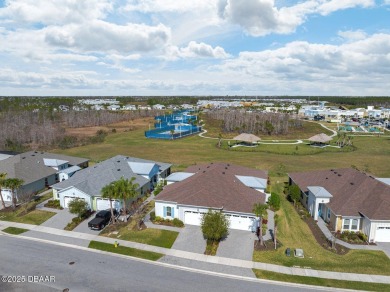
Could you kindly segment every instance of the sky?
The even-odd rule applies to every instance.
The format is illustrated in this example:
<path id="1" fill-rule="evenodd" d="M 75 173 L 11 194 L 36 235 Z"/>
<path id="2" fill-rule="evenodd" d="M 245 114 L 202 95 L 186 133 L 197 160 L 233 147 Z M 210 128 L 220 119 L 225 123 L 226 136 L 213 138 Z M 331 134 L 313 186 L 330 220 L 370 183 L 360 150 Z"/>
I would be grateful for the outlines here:
<path id="1" fill-rule="evenodd" d="M 297 95 L 390 96 L 390 0 L 313 0 L 305 1 L 283 0 L 121 0 L 0 0 L 0 96 L 19 96 L 24 95 L 41 96 L 125 96 L 148 95 L 184 95 L 188 96 L 217 95 L 263 96 Z"/>

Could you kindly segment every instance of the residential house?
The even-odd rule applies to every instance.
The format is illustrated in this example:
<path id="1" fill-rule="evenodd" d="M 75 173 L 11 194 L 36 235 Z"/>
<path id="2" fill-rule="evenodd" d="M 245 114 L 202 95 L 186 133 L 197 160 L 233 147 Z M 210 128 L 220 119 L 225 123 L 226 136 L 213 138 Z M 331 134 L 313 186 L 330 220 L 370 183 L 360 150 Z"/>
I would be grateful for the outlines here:
<path id="1" fill-rule="evenodd" d="M 37 151 L 32 151 L 20 154 L 19 154 L 0 161 L 0 173 L 7 173 L 7 178 L 15 178 L 22 179 L 24 182 L 22 186 L 17 190 L 16 195 L 17 199 L 22 199 L 23 196 L 29 196 L 42 190 L 54 184 L 60 180 L 66 179 L 73 175 L 76 171 L 86 167 L 88 167 L 88 159 Z M 10 190 L 2 189 L 2 194 L 5 201 L 11 201 L 11 194 Z"/>
<path id="2" fill-rule="evenodd" d="M 289 184 L 298 186 L 301 191 L 301 202 L 309 211 L 312 217 L 316 220 L 323 220 L 329 224 L 330 230 L 342 232 L 345 231 L 360 231 L 367 235 L 369 242 L 390 242 L 390 187 L 387 183 L 389 179 L 377 179 L 370 175 L 351 168 L 344 169 L 336 169 L 294 173 L 289 173 Z"/>
<path id="3" fill-rule="evenodd" d="M 202 216 L 205 213 L 210 209 L 223 212 L 229 220 L 231 229 L 254 231 L 258 225 L 258 221 L 252 211 L 255 203 L 266 203 L 266 196 L 264 192 L 267 185 L 267 172 L 226 163 L 212 163 L 204 165 L 193 165 L 186 169 L 185 172 L 175 173 L 166 178 L 169 185 L 165 186 L 162 192 L 159 193 L 155 201 L 155 211 L 157 216 L 169 219 L 177 218 L 181 220 L 186 224 L 195 225 L 200 225 Z"/>
<path id="4" fill-rule="evenodd" d="M 58 199 L 62 207 L 67 208 L 70 201 L 76 198 L 80 198 L 84 199 L 92 210 L 104 210 L 110 208 L 110 203 L 108 199 L 101 198 L 101 191 L 103 187 L 122 178 L 128 179 L 135 178 L 134 183 L 139 185 L 138 189 L 139 197 L 141 197 L 153 190 L 155 185 L 169 175 L 171 164 L 164 163 L 147 160 L 131 157 L 127 157 L 118 155 L 109 159 L 99 163 L 91 167 L 79 171 L 69 179 L 52 186 L 54 199 Z M 122 201 L 116 199 L 112 205 L 119 210 L 122 206 Z"/>

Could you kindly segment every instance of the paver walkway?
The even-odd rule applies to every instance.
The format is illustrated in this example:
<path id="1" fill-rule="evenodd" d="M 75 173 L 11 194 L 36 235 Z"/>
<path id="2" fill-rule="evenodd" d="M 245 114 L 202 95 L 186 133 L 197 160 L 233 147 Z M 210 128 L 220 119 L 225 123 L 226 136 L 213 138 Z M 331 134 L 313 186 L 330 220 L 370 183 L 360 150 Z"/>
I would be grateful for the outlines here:
<path id="1" fill-rule="evenodd" d="M 266 270 L 274 272 L 292 275 L 296 275 L 316 277 L 322 278 L 363 282 L 381 283 L 390 284 L 390 276 L 362 274 L 346 273 L 316 270 L 301 268 L 280 266 L 272 264 L 249 261 L 216 256 L 209 256 L 202 254 L 172 249 L 168 249 L 139 243 L 121 240 L 117 240 L 121 245 L 134 248 L 156 252 L 171 256 L 176 257 L 203 262 L 250 269 L 257 269 Z M 113 244 L 114 240 L 107 237 L 62 230 L 48 227 L 5 221 L 0 221 L 0 230 L 10 226 L 28 229 L 35 231 L 73 238 L 88 240 L 95 240 L 108 243 Z M 22 234 L 20 237 L 27 237 Z"/>

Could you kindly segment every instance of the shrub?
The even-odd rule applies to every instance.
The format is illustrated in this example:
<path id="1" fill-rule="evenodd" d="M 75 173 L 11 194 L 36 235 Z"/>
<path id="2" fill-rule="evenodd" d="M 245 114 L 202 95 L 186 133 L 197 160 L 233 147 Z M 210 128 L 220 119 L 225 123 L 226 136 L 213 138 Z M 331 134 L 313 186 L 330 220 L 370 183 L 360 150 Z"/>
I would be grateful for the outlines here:
<path id="1" fill-rule="evenodd" d="M 164 219 L 162 217 L 158 216 L 156 216 L 154 221 L 157 223 L 159 223 L 163 221 Z"/>
<path id="2" fill-rule="evenodd" d="M 155 211 L 151 211 L 153 212 L 150 212 L 150 219 L 151 221 L 155 221 L 156 218 Z"/>
<path id="3" fill-rule="evenodd" d="M 269 196 L 268 203 L 269 205 L 273 211 L 278 211 L 280 208 L 280 204 L 281 204 L 279 195 L 277 193 L 273 192 L 272 191 L 270 198 Z"/>
<path id="4" fill-rule="evenodd" d="M 184 225 L 183 221 L 179 220 L 178 218 L 174 218 L 172 222 L 175 227 L 183 227 Z"/>

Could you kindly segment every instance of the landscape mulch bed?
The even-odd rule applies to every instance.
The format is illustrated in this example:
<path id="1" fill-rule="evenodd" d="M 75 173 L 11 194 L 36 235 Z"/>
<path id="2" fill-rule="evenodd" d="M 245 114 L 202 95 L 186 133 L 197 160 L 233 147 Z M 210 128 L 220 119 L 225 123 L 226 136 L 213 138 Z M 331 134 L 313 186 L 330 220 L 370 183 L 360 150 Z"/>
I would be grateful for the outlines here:
<path id="1" fill-rule="evenodd" d="M 336 243 L 335 244 L 335 249 L 332 249 L 332 245 L 331 241 L 328 240 L 319 227 L 312 217 L 308 217 L 301 219 L 305 221 L 310 229 L 316 240 L 322 247 L 335 253 L 341 255 L 347 254 L 349 250 L 348 248 L 343 246 Z"/>

